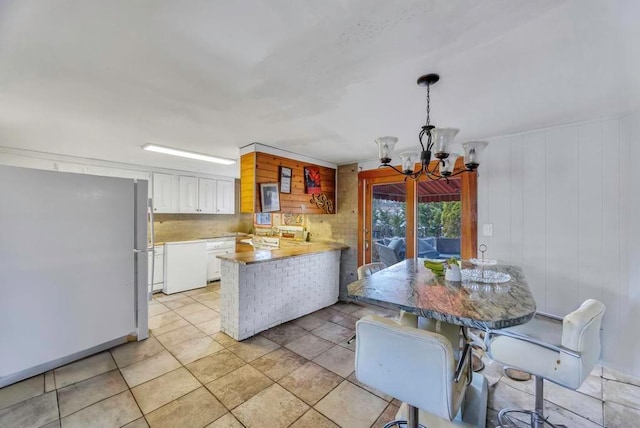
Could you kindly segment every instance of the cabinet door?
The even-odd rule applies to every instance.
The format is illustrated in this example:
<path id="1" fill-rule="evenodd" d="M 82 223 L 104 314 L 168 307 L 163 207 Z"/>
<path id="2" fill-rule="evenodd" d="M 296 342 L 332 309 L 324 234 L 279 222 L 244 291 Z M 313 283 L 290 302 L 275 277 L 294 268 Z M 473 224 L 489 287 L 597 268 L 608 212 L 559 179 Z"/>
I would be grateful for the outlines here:
<path id="1" fill-rule="evenodd" d="M 153 281 L 154 277 L 154 273 L 152 269 L 153 265 L 153 257 L 154 257 L 152 252 L 148 252 L 148 288 L 150 293 L 152 290 Z"/>
<path id="2" fill-rule="evenodd" d="M 207 255 L 207 281 L 211 281 L 220 279 L 221 274 L 220 273 L 221 265 L 221 261 L 216 256 L 220 253 L 214 252 L 208 252 Z"/>
<path id="3" fill-rule="evenodd" d="M 154 265 L 153 284 L 162 284 L 164 280 L 164 254 L 156 252 L 154 256 Z"/>
<path id="4" fill-rule="evenodd" d="M 199 193 L 198 197 L 199 203 L 199 213 L 216 213 L 216 189 L 215 180 L 209 179 L 205 179 L 199 178 Z"/>
<path id="5" fill-rule="evenodd" d="M 174 190 L 173 185 L 175 177 L 169 174 L 153 173 L 153 200 L 154 212 L 159 213 L 168 213 L 175 212 L 173 208 Z"/>
<path id="6" fill-rule="evenodd" d="M 184 176 L 179 176 L 179 213 L 198 213 L 198 179 L 194 177 Z"/>
<path id="7" fill-rule="evenodd" d="M 223 214 L 234 214 L 235 208 L 235 181 L 216 180 L 216 213 Z"/>

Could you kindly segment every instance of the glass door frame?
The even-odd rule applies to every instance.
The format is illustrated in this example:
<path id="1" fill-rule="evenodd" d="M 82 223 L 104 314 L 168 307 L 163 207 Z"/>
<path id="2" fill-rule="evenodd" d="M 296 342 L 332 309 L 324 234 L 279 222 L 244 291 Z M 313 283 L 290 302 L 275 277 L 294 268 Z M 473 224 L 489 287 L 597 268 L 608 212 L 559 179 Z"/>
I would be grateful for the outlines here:
<path id="1" fill-rule="evenodd" d="M 382 168 L 374 170 L 359 171 L 358 179 L 358 266 L 371 262 L 371 239 L 373 185 L 402 182 L 405 178 L 390 168 Z M 461 258 L 466 259 L 476 257 L 477 253 L 477 172 L 460 174 L 461 184 Z M 417 226 L 417 181 L 406 179 L 406 259 L 415 257 Z M 465 169 L 461 157 L 456 163 L 455 172 Z M 430 168 L 434 168 L 436 161 L 432 161 Z M 419 181 L 430 180 L 423 176 Z"/>
<path id="2" fill-rule="evenodd" d="M 363 179 L 363 186 L 360 186 L 360 175 L 369 171 L 359 173 L 359 189 L 364 188 L 364 198 L 359 198 L 363 203 L 363 210 L 359 209 L 359 224 L 358 229 L 359 233 L 358 256 L 359 265 L 371 262 L 372 257 L 371 253 L 372 247 L 371 238 L 373 218 L 372 220 L 373 187 L 376 185 L 398 183 L 402 183 L 403 177 L 397 174 L 392 175 L 378 176 Z M 406 198 L 405 219 L 406 223 L 405 236 L 406 258 L 410 258 L 414 257 L 416 228 L 415 223 L 415 208 L 411 202 L 415 199 L 416 186 L 412 181 L 413 186 L 409 185 L 406 188 Z M 363 252 L 364 259 L 361 256 L 361 249 Z M 362 260 L 369 260 L 364 262 Z"/>

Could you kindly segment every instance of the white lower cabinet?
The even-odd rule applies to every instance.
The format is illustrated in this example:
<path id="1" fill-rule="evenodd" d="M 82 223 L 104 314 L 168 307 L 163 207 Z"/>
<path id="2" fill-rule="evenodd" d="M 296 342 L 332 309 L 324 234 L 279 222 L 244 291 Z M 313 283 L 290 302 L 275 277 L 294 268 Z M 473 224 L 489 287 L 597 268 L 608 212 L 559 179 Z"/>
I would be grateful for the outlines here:
<path id="1" fill-rule="evenodd" d="M 152 292 L 161 291 L 163 287 L 164 275 L 164 246 L 159 245 L 154 247 L 154 252 L 149 252 L 148 267 L 148 276 L 149 288 Z"/>
<path id="2" fill-rule="evenodd" d="M 203 240 L 195 240 L 193 241 L 171 242 L 165 243 L 165 259 L 163 293 L 168 294 L 185 291 L 206 286 L 207 265 L 207 252 L 206 248 L 207 242 Z"/>
<path id="3" fill-rule="evenodd" d="M 234 253 L 235 251 L 235 239 L 230 239 L 224 240 L 211 240 L 207 241 L 207 281 L 213 281 L 221 279 L 221 260 L 217 257 L 218 255 Z"/>

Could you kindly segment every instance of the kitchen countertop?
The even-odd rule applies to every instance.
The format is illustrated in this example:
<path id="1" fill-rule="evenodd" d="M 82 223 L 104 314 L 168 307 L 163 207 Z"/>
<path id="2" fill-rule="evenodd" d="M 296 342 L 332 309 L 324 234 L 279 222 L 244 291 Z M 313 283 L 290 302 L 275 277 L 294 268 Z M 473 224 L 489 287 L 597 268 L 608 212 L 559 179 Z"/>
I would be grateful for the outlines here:
<path id="1" fill-rule="evenodd" d="M 250 235 L 240 232 L 223 232 L 219 233 L 216 233 L 206 237 L 199 238 L 199 239 L 210 240 L 229 238 L 245 237 L 250 236 Z"/>
<path id="2" fill-rule="evenodd" d="M 165 244 L 178 243 L 192 242 L 208 240 L 213 240 L 229 238 L 242 238 L 250 236 L 249 234 L 241 232 L 221 232 L 212 234 L 206 237 L 202 237 L 191 239 L 182 240 L 166 241 L 158 241 L 154 242 L 154 246 L 161 246 Z"/>
<path id="3" fill-rule="evenodd" d="M 348 249 L 349 247 L 343 244 L 335 243 L 306 243 L 305 245 L 269 250 L 261 250 L 244 252 L 217 256 L 218 258 L 241 264 L 246 264 L 261 263 L 303 255 Z"/>

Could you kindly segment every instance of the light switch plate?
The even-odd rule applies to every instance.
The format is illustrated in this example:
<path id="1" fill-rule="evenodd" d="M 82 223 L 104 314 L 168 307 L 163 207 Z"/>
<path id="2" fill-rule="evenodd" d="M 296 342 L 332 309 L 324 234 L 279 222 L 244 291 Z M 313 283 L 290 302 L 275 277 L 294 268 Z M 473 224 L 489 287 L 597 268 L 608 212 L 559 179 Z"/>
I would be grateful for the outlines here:
<path id="1" fill-rule="evenodd" d="M 483 236 L 493 236 L 493 224 L 483 224 Z"/>

